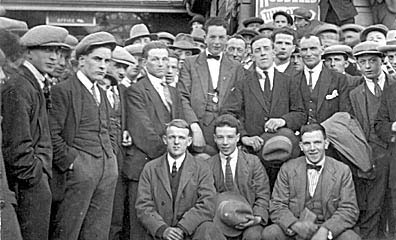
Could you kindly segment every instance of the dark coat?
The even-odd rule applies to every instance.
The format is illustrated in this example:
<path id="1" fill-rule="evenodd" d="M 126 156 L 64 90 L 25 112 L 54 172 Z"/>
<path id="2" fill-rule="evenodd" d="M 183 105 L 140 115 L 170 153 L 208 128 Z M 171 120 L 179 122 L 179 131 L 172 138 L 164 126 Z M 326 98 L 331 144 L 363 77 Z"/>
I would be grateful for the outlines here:
<path id="1" fill-rule="evenodd" d="M 33 75 L 25 66 L 21 66 L 18 72 L 15 72 L 5 84 L 2 90 L 2 112 L 3 120 L 2 124 L 3 138 L 3 151 L 8 177 L 14 181 L 31 186 L 40 181 L 43 171 L 50 177 L 52 176 L 52 147 L 47 114 L 46 101 L 37 79 Z"/>
<path id="2" fill-rule="evenodd" d="M 304 108 L 301 95 L 296 85 L 293 86 L 293 83 L 290 76 L 279 72 L 275 69 L 273 82 L 271 108 L 266 110 L 266 107 L 255 67 L 253 67 L 246 71 L 245 79 L 237 82 L 228 97 L 221 110 L 222 113 L 230 113 L 236 116 L 241 122 L 241 135 L 258 136 L 265 132 L 265 122 L 270 118 L 283 118 L 286 122 L 286 127 L 297 131 L 306 121 L 306 115 L 304 112 Z"/>
<path id="3" fill-rule="evenodd" d="M 166 110 L 167 111 L 161 98 L 147 77 L 143 77 L 139 82 L 129 87 L 126 92 L 126 96 L 127 129 L 132 137 L 133 145 L 127 149 L 127 158 L 124 162 L 122 171 L 123 175 L 130 179 L 137 181 L 144 166 L 147 162 L 160 156 L 165 153 L 166 147 L 161 138 L 165 132 L 165 125 L 167 122 L 163 117 Z M 180 94 L 176 88 L 168 87 L 172 98 L 172 108 L 171 119 L 184 119 L 181 102 Z"/>
<path id="4" fill-rule="evenodd" d="M 320 15 L 321 21 L 325 21 L 330 6 L 330 4 L 340 21 L 343 21 L 352 18 L 358 14 L 356 9 L 354 5 L 353 4 L 353 0 L 321 0 L 319 3 L 320 11 Z"/>

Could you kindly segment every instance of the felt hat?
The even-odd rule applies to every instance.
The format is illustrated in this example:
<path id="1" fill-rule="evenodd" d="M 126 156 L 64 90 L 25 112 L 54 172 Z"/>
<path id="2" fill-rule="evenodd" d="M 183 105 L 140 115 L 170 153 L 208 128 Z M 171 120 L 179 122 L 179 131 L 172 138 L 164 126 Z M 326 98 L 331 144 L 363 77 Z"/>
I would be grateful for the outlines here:
<path id="1" fill-rule="evenodd" d="M 378 50 L 379 44 L 375 42 L 370 41 L 366 41 L 358 44 L 353 48 L 353 54 L 355 57 L 355 58 L 361 55 L 367 54 L 371 54 L 376 55 L 383 56 L 383 54 L 382 52 Z"/>
<path id="2" fill-rule="evenodd" d="M 194 22 L 197 22 L 203 25 L 204 25 L 205 21 L 205 17 L 199 14 L 195 15 L 194 16 L 189 22 L 190 27 Z"/>
<path id="3" fill-rule="evenodd" d="M 18 35 L 21 36 L 27 32 L 28 30 L 28 26 L 26 22 L 10 18 L 6 17 L 0 17 L 0 27 Z"/>
<path id="4" fill-rule="evenodd" d="M 116 41 L 113 35 L 107 32 L 103 32 L 98 32 L 90 34 L 84 37 L 77 45 L 75 49 L 76 55 L 77 58 L 92 46 L 96 46 L 109 45 L 112 51 L 116 46 Z"/>
<path id="5" fill-rule="evenodd" d="M 385 53 L 388 51 L 396 51 L 396 39 L 392 39 L 387 41 L 385 46 L 380 46 L 377 48 L 380 52 Z"/>
<path id="6" fill-rule="evenodd" d="M 352 49 L 350 46 L 344 45 L 332 45 L 330 46 L 325 48 L 323 53 L 322 58 L 324 58 L 329 55 L 335 55 L 340 54 L 345 55 L 348 57 L 352 57 Z"/>
<path id="7" fill-rule="evenodd" d="M 242 230 L 234 228 L 237 224 L 248 222 L 250 220 L 246 216 L 253 216 L 253 212 L 252 208 L 245 198 L 239 194 L 234 192 L 224 192 L 217 195 L 217 199 L 215 215 L 213 221 L 219 229 L 225 236 L 230 237 L 235 237 L 241 234 Z"/>
<path id="8" fill-rule="evenodd" d="M 382 24 L 377 24 L 366 27 L 361 33 L 360 38 L 362 42 L 366 41 L 368 33 L 373 31 L 377 31 L 382 33 L 386 36 L 388 31 L 389 31 L 388 27 Z"/>
<path id="9" fill-rule="evenodd" d="M 194 28 L 191 33 L 192 38 L 193 36 L 194 41 L 198 42 L 205 43 L 205 40 L 206 34 L 204 30 L 198 28 Z"/>
<path id="10" fill-rule="evenodd" d="M 157 40 L 158 38 L 157 34 L 151 34 L 148 29 L 146 25 L 142 23 L 132 26 L 130 32 L 130 36 L 125 42 L 125 46 L 133 44 L 134 41 L 139 38 L 144 37 L 148 37 L 152 40 Z"/>
<path id="11" fill-rule="evenodd" d="M 347 31 L 349 31 L 360 32 L 364 30 L 364 27 L 360 25 L 356 24 L 345 24 L 340 27 L 342 32 Z"/>
<path id="12" fill-rule="evenodd" d="M 114 50 L 112 52 L 112 61 L 127 65 L 130 65 L 135 62 L 135 60 L 133 56 L 124 48 L 119 46 L 116 46 Z"/>
<path id="13" fill-rule="evenodd" d="M 124 47 L 131 55 L 136 56 L 142 56 L 143 50 L 144 45 L 142 44 L 130 44 L 132 45 L 128 45 Z"/>
<path id="14" fill-rule="evenodd" d="M 249 24 L 254 23 L 264 24 L 264 20 L 262 18 L 258 17 L 250 17 L 246 19 L 242 22 L 242 23 L 245 28 L 249 25 Z"/>
<path id="15" fill-rule="evenodd" d="M 272 19 L 275 21 L 276 16 L 280 15 L 285 16 L 289 25 L 293 25 L 293 17 L 292 19 L 291 15 L 284 11 L 279 11 L 275 13 L 274 12 Z"/>
<path id="16" fill-rule="evenodd" d="M 168 48 L 175 50 L 173 49 L 191 50 L 193 55 L 198 54 L 201 52 L 200 49 L 195 46 L 194 41 L 191 35 L 183 33 L 179 33 L 175 38 L 175 39 L 174 43 Z"/>
<path id="17" fill-rule="evenodd" d="M 64 28 L 56 26 L 48 25 L 39 25 L 34 27 L 29 30 L 20 38 L 20 44 L 26 47 L 50 46 L 69 47 L 68 45 L 64 43 L 65 40 L 69 32 Z"/>
<path id="18" fill-rule="evenodd" d="M 293 16 L 297 18 L 301 18 L 303 19 L 310 20 L 312 18 L 312 14 L 308 9 L 304 8 L 297 8 L 293 10 Z"/>

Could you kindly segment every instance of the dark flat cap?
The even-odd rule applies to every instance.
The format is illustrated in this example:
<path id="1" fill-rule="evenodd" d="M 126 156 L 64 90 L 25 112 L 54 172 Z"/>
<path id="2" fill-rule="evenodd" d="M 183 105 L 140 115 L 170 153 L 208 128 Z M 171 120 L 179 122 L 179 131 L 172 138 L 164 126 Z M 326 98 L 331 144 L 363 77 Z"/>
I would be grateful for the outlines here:
<path id="1" fill-rule="evenodd" d="M 242 36 L 247 36 L 245 35 L 249 36 L 254 37 L 259 35 L 260 34 L 256 31 L 251 29 L 244 28 L 242 29 L 236 33 Z"/>
<path id="2" fill-rule="evenodd" d="M 379 45 L 378 50 L 384 53 L 386 53 L 388 51 L 396 51 L 396 39 L 392 39 L 387 41 L 385 46 L 380 46 Z"/>
<path id="3" fill-rule="evenodd" d="M 293 17 L 292 19 L 291 15 L 284 11 L 279 11 L 273 14 L 273 20 L 275 21 L 276 16 L 280 15 L 285 16 L 289 25 L 293 25 Z"/>
<path id="4" fill-rule="evenodd" d="M 21 45 L 28 47 L 45 46 L 53 46 L 68 47 L 68 45 L 64 43 L 65 40 L 68 35 L 68 31 L 64 28 L 56 26 L 48 25 L 39 25 L 34 27 L 29 30 L 21 37 L 20 41 Z"/>
<path id="5" fill-rule="evenodd" d="M 20 37 L 28 31 L 28 27 L 26 22 L 18 20 L 5 17 L 0 17 L 0 28 L 3 28 L 11 32 L 19 35 Z"/>
<path id="6" fill-rule="evenodd" d="M 264 22 L 265 21 L 261 18 L 257 17 L 250 17 L 246 19 L 245 19 L 242 23 L 244 27 L 246 27 L 250 24 L 252 23 L 256 23 L 263 24 Z"/>
<path id="7" fill-rule="evenodd" d="M 302 19 L 310 20 L 312 18 L 312 14 L 308 9 L 304 8 L 298 8 L 293 10 L 293 16 L 299 18 L 304 18 Z"/>
<path id="8" fill-rule="evenodd" d="M 260 32 L 264 30 L 274 30 L 275 28 L 274 24 L 272 23 L 274 22 L 269 22 L 271 23 L 266 23 L 260 26 L 258 30 Z"/>
<path id="9" fill-rule="evenodd" d="M 197 14 L 198 15 L 194 15 L 194 16 L 189 22 L 190 27 L 192 24 L 192 23 L 197 22 L 203 25 L 204 25 L 205 21 L 205 17 L 201 15 Z"/>
<path id="10" fill-rule="evenodd" d="M 356 24 L 345 24 L 340 27 L 342 32 L 347 31 L 352 31 L 359 32 L 363 31 L 364 27 L 360 25 Z"/>
<path id="11" fill-rule="evenodd" d="M 353 48 L 353 55 L 356 57 L 366 54 L 369 54 L 383 56 L 383 53 L 378 50 L 379 44 L 375 42 L 370 41 L 366 41 L 358 44 Z"/>
<path id="12" fill-rule="evenodd" d="M 313 31 L 313 33 L 316 35 L 318 35 L 324 32 L 331 32 L 335 33 L 340 34 L 340 31 L 341 32 L 339 27 L 333 24 L 324 23 L 326 24 L 318 25 Z"/>
<path id="13" fill-rule="evenodd" d="M 353 56 L 352 55 L 352 48 L 346 45 L 333 45 L 328 47 L 327 46 L 324 50 L 323 57 L 324 58 L 329 55 L 341 54 L 346 55 L 349 57 Z"/>
<path id="14" fill-rule="evenodd" d="M 96 46 L 109 45 L 112 51 L 116 46 L 116 41 L 113 35 L 107 32 L 103 32 L 98 32 L 90 34 L 84 37 L 75 48 L 77 58 L 92 46 Z"/>
<path id="15" fill-rule="evenodd" d="M 377 31 L 382 33 L 386 36 L 389 30 L 385 25 L 381 24 L 375 24 L 377 25 L 372 25 L 365 28 L 361 33 L 360 38 L 362 42 L 365 41 L 366 41 L 368 33 L 373 31 Z"/>

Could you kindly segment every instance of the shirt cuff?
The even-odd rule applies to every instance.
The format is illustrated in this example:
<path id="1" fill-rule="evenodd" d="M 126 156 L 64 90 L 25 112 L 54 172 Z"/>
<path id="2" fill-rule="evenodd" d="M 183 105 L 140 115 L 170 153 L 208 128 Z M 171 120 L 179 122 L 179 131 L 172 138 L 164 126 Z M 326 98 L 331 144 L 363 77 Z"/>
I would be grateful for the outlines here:
<path id="1" fill-rule="evenodd" d="M 160 239 L 163 239 L 163 234 L 166 229 L 168 226 L 165 224 L 163 225 L 156 231 L 155 236 Z"/>

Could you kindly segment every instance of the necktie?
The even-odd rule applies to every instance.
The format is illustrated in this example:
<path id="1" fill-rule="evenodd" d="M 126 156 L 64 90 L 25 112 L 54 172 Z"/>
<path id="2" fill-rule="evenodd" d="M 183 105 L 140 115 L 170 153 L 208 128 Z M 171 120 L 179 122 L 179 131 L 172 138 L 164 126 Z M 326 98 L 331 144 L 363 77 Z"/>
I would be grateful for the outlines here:
<path id="1" fill-rule="evenodd" d="M 91 89 L 92 95 L 97 106 L 99 106 L 100 102 L 99 103 L 99 99 L 96 93 L 95 89 L 95 85 L 92 85 Z"/>
<path id="2" fill-rule="evenodd" d="M 171 94 L 170 93 L 169 88 L 166 82 L 162 82 L 161 84 L 163 87 L 163 91 L 166 102 L 166 104 L 165 104 L 168 111 L 171 112 L 172 102 Z"/>
<path id="3" fill-rule="evenodd" d="M 377 97 L 381 97 L 382 93 L 382 91 L 378 83 L 378 79 L 376 78 L 374 79 L 373 80 L 374 86 L 375 96 Z"/>
<path id="4" fill-rule="evenodd" d="M 47 110 L 51 109 L 52 108 L 52 104 L 50 88 L 50 82 L 46 77 L 44 81 L 43 93 L 45 98 Z"/>
<path id="5" fill-rule="evenodd" d="M 307 164 L 307 169 L 311 169 L 315 170 L 319 172 L 321 170 L 322 166 L 321 165 Z"/>
<path id="6" fill-rule="evenodd" d="M 176 176 L 177 172 L 176 162 L 175 160 L 172 166 L 172 169 L 171 176 L 174 177 Z"/>
<path id="7" fill-rule="evenodd" d="M 263 71 L 265 78 L 264 88 L 264 92 L 266 92 L 267 89 L 270 93 L 271 92 L 271 88 L 270 79 L 267 71 Z"/>
<path id="8" fill-rule="evenodd" d="M 111 90 L 113 94 L 114 105 L 113 107 L 116 111 L 119 107 L 120 103 L 120 99 L 117 91 L 115 90 L 116 86 L 113 86 Z"/>
<path id="9" fill-rule="evenodd" d="M 311 93 L 313 89 L 313 82 L 312 77 L 313 71 L 309 71 L 309 76 L 308 87 L 310 91 Z"/>
<path id="10" fill-rule="evenodd" d="M 208 54 L 207 57 L 207 59 L 211 59 L 220 60 L 220 55 L 214 56 L 216 55 Z"/>
<path id="11" fill-rule="evenodd" d="M 226 191 L 233 191 L 234 189 L 233 177 L 231 168 L 230 163 L 231 157 L 227 155 L 226 160 L 225 178 Z"/>

